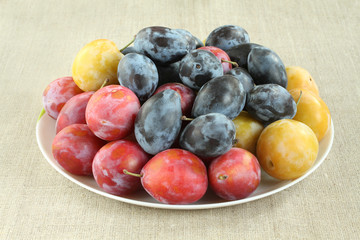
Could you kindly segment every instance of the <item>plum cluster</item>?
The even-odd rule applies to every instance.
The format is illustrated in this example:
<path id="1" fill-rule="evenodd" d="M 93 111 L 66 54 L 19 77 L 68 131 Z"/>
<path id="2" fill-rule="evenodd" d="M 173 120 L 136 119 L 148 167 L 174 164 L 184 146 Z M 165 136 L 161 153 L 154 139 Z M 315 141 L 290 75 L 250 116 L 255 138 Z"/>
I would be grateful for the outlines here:
<path id="1" fill-rule="evenodd" d="M 188 204 L 200 200 L 210 186 L 218 196 L 227 200 L 233 200 L 245 198 L 255 191 L 261 180 L 260 165 L 255 152 L 256 141 L 264 127 L 278 120 L 294 118 L 297 110 L 296 102 L 286 89 L 288 81 L 285 67 L 279 56 L 269 48 L 250 42 L 249 34 L 240 26 L 226 25 L 214 29 L 203 42 L 186 30 L 158 26 L 146 27 L 136 34 L 133 45 L 120 50 L 111 41 L 104 39 L 96 40 L 84 46 L 74 60 L 71 77 L 58 78 L 47 86 L 43 95 L 43 101 L 46 112 L 56 120 L 56 135 L 52 145 L 53 156 L 64 169 L 73 174 L 93 176 L 99 186 L 108 193 L 124 196 L 138 190 L 141 186 L 153 197 L 162 203 L 173 204 Z"/>

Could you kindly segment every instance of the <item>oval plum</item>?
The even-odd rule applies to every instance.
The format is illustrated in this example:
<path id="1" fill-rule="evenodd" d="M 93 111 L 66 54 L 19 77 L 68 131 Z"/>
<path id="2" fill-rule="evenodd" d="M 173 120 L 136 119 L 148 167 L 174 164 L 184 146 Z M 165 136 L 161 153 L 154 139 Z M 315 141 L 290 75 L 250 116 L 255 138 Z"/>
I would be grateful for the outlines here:
<path id="1" fill-rule="evenodd" d="M 275 84 L 266 84 L 255 86 L 250 92 L 247 99 L 246 108 L 249 113 L 254 117 L 264 123 L 268 124 L 277 120 L 286 118 L 289 119 L 293 118 L 295 116 L 297 107 L 295 101 L 287 90 L 279 85 Z"/>
<path id="2" fill-rule="evenodd" d="M 209 174 L 209 182 L 210 186 L 219 197 L 228 200 L 236 200 L 245 198 L 255 191 L 260 183 L 261 173 L 260 165 L 256 157 L 251 153 L 246 150 L 239 148 L 232 148 L 231 150 L 212 161 L 209 167 L 208 176 Z"/>
<path id="3" fill-rule="evenodd" d="M 248 71 L 252 77 L 256 85 L 265 84 L 277 84 L 285 88 L 287 87 L 287 76 L 284 64 L 278 55 L 273 51 L 267 48 L 263 47 L 256 47 L 251 50 L 249 54 L 247 63 Z"/>
<path id="4" fill-rule="evenodd" d="M 246 99 L 246 92 L 245 92 L 242 84 L 234 77 L 230 75 L 226 75 L 219 77 L 217 77 L 208 82 L 201 88 L 196 97 L 193 105 L 192 112 L 192 116 L 196 117 L 210 113 L 221 113 L 228 117 L 228 118 L 233 119 L 240 114 L 244 107 Z"/>
<path id="5" fill-rule="evenodd" d="M 195 154 L 201 158 L 209 158 L 216 157 L 226 152 L 232 148 L 233 142 L 235 138 L 235 126 L 233 122 L 228 118 L 224 115 L 219 113 L 211 113 L 204 115 L 200 116 L 191 121 L 184 129 L 180 136 L 180 144 L 181 148 L 185 149 Z"/>
<path id="6" fill-rule="evenodd" d="M 174 90 L 167 89 L 149 98 L 141 107 L 136 117 L 135 124 L 135 137 L 142 148 L 148 153 L 154 155 L 171 147 L 180 131 L 181 125 L 181 116 L 182 116 L 180 95 Z"/>

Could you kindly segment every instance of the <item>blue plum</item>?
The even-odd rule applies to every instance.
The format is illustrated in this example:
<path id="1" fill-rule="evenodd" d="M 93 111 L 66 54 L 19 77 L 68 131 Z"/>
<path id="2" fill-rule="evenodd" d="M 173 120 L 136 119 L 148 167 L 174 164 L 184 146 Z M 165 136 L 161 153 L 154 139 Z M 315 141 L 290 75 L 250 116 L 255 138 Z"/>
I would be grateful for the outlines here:
<path id="1" fill-rule="evenodd" d="M 230 150 L 232 146 L 235 139 L 235 126 L 233 122 L 228 118 L 224 115 L 219 113 L 212 113 L 203 115 L 196 118 L 189 123 L 182 132 L 180 136 L 180 147 L 193 153 L 201 158 L 209 158 L 216 157 L 225 153 Z"/>
<path id="2" fill-rule="evenodd" d="M 230 48 L 231 49 L 226 50 L 226 52 L 232 61 L 236 61 L 240 68 L 241 67 L 247 69 L 247 62 L 248 56 L 251 50 L 256 47 L 262 47 L 261 45 L 254 43 L 244 43 L 237 45 Z"/>
<path id="3" fill-rule="evenodd" d="M 136 139 L 140 146 L 148 153 L 154 155 L 171 147 L 179 134 L 182 122 L 181 119 L 182 114 L 181 105 L 181 97 L 176 91 L 167 89 L 149 98 L 141 107 L 135 120 L 135 127 L 134 131 Z"/>
<path id="4" fill-rule="evenodd" d="M 295 101 L 287 90 L 279 85 L 275 84 L 262 84 L 254 87 L 250 92 L 248 96 L 246 104 L 246 108 L 250 115 L 261 121 L 265 124 L 268 124 L 277 120 L 284 119 L 291 119 L 295 116 L 297 108 Z"/>
<path id="5" fill-rule="evenodd" d="M 134 42 L 134 47 L 136 51 L 147 56 L 152 59 L 155 63 L 166 64 L 178 61 L 190 51 L 190 46 L 188 41 L 184 34 L 179 33 L 179 32 L 169 28 L 160 26 L 154 26 L 150 27 L 147 27 L 139 31 L 136 36 Z"/>
<path id="6" fill-rule="evenodd" d="M 120 60 L 118 65 L 118 69 L 117 74 L 119 83 L 123 86 L 128 88 L 136 94 L 140 101 L 145 101 L 153 94 L 156 89 L 158 85 L 159 78 L 158 73 L 156 66 L 153 61 L 149 58 L 141 54 L 135 53 L 129 53 Z"/>
<path id="7" fill-rule="evenodd" d="M 231 69 L 229 72 L 228 72 L 225 74 L 231 75 L 238 79 L 241 84 L 242 84 L 244 89 L 246 93 L 249 93 L 254 87 L 254 82 L 251 76 L 244 68 L 239 67 Z"/>
<path id="8" fill-rule="evenodd" d="M 193 89 L 197 90 L 201 88 L 204 84 L 213 78 L 223 75 L 223 68 L 221 63 L 219 59 L 211 52 L 205 50 L 197 49 L 190 52 L 181 60 L 180 65 L 179 75 L 182 82 L 187 86 Z"/>
<path id="9" fill-rule="evenodd" d="M 272 84 L 277 84 L 285 88 L 287 87 L 287 76 L 284 64 L 278 55 L 273 51 L 267 48 L 263 47 L 254 47 L 250 52 L 248 56 L 248 61 L 247 63 L 248 71 L 252 77 L 256 85 L 267 84 L 274 83 Z"/>
<path id="10" fill-rule="evenodd" d="M 244 43 L 247 43 L 251 41 L 247 32 L 244 28 L 238 26 L 232 25 L 225 25 L 217 28 L 212 31 L 207 38 L 205 44 L 205 46 L 214 46 L 219 48 L 225 51 L 229 49 L 234 46 Z"/>
<path id="11" fill-rule="evenodd" d="M 233 119 L 238 116 L 243 109 L 245 105 L 246 97 L 246 93 L 242 85 L 236 77 L 229 75 L 224 75 L 213 79 L 206 83 L 199 91 L 195 99 L 192 110 L 192 117 L 198 117 L 210 113 L 221 113 L 228 117 L 228 118 Z"/>

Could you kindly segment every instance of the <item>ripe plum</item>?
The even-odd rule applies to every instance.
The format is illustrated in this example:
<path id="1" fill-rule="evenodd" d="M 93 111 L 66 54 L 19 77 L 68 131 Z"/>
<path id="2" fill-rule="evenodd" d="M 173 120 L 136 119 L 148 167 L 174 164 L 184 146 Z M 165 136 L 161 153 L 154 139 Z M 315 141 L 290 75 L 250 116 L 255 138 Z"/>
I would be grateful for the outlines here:
<path id="1" fill-rule="evenodd" d="M 78 94 L 83 92 L 74 82 L 72 77 L 68 76 L 70 77 L 65 77 L 59 78 L 51 82 L 45 89 L 43 93 L 43 105 L 45 110 L 50 117 L 56 120 L 62 108 L 69 99 Z"/>
<path id="2" fill-rule="evenodd" d="M 248 34 L 246 30 L 241 27 L 233 25 L 225 25 L 217 28 L 212 31 L 207 38 L 205 44 L 205 46 L 214 46 L 219 48 L 225 51 L 232 47 L 243 43 L 247 43 L 251 41 Z"/>
<path id="3" fill-rule="evenodd" d="M 146 101 L 153 93 L 157 87 L 159 78 L 158 73 L 156 66 L 153 61 L 149 58 L 141 54 L 133 53 L 129 53 L 122 58 L 119 63 L 118 68 L 117 74 L 119 83 L 123 86 L 128 88 L 134 92 L 137 96 L 141 102 Z"/>
<path id="4" fill-rule="evenodd" d="M 61 110 L 58 116 L 56 123 L 56 133 L 57 133 L 65 127 L 70 125 L 73 124 L 79 123 L 86 124 L 85 113 L 86 107 L 90 97 L 95 93 L 92 91 L 88 92 L 84 92 L 74 96 L 67 101 Z"/>
<path id="5" fill-rule="evenodd" d="M 273 122 L 277 120 L 286 118 L 289 119 L 293 118 L 295 116 L 297 107 L 294 100 L 287 90 L 279 85 L 275 84 L 265 84 L 261 85 L 258 85 L 253 88 L 248 95 L 246 106 L 247 111 L 254 117 L 262 122 L 267 124 Z"/>
<path id="6" fill-rule="evenodd" d="M 211 80 L 204 85 L 203 86 L 198 93 L 195 99 L 192 110 L 192 116 L 196 117 L 210 113 L 221 113 L 228 117 L 228 118 L 233 119 L 238 116 L 243 109 L 245 104 L 246 98 L 246 92 L 245 92 L 242 84 L 234 77 L 230 75 L 226 75 L 218 77 Z"/>
<path id="7" fill-rule="evenodd" d="M 134 47 L 136 51 L 149 57 L 156 63 L 166 64 L 178 61 L 190 51 L 189 43 L 187 39 L 184 34 L 179 33 L 179 32 L 169 28 L 160 26 L 153 26 L 151 27 L 147 27 L 139 31 L 136 36 L 134 43 Z"/>
<path id="8" fill-rule="evenodd" d="M 106 144 L 98 151 L 93 160 L 92 169 L 94 177 L 98 185 L 107 192 L 116 195 L 121 195 L 128 194 L 137 190 L 141 187 L 140 178 L 124 174 L 123 170 L 125 169 L 134 173 L 139 173 L 150 157 L 147 153 L 146 154 L 137 143 L 127 140 L 118 140 Z"/>
<path id="9" fill-rule="evenodd" d="M 92 165 L 93 159 L 98 150 L 103 146 L 106 142 L 96 137 L 88 127 L 86 124 L 73 124 L 66 127 L 59 132 L 55 137 L 52 144 L 52 153 L 56 161 L 67 171 L 73 174 L 78 175 L 92 175 Z"/>
<path id="10" fill-rule="evenodd" d="M 179 133 L 181 126 L 181 118 L 182 114 L 181 107 L 181 97 L 175 90 L 167 89 L 149 98 L 141 107 L 136 117 L 135 124 L 135 136 L 137 141 L 144 150 L 148 153 L 154 155 L 171 147 Z"/>
<path id="11" fill-rule="evenodd" d="M 100 89 L 93 94 L 88 103 L 85 114 L 87 124 L 94 134 L 100 138 L 109 141 L 118 140 L 124 138 L 132 132 L 136 116 L 140 108 L 140 102 L 136 95 L 128 88 L 118 85 L 110 85 Z"/>
<path id="12" fill-rule="evenodd" d="M 235 138 L 235 127 L 233 122 L 228 118 L 224 115 L 219 113 L 212 113 L 200 116 L 191 121 L 185 128 L 181 134 L 179 143 L 180 143 L 181 148 L 185 149 L 195 154 L 201 158 L 207 158 L 216 157 L 223 154 L 232 148 L 233 142 Z"/>
<path id="13" fill-rule="evenodd" d="M 269 83 L 277 84 L 285 88 L 287 87 L 287 76 L 284 64 L 278 55 L 273 51 L 267 48 L 263 47 L 254 47 L 250 52 L 248 56 L 248 61 L 247 63 L 248 71 L 252 77 L 256 85 L 265 84 L 271 84 Z"/>
<path id="14" fill-rule="evenodd" d="M 193 89 L 197 90 L 201 88 L 204 84 L 213 78 L 223 75 L 223 68 L 221 63 L 219 60 L 212 52 L 200 49 L 196 49 L 187 54 L 181 61 L 180 66 L 179 75 L 182 82 L 187 86 Z"/>

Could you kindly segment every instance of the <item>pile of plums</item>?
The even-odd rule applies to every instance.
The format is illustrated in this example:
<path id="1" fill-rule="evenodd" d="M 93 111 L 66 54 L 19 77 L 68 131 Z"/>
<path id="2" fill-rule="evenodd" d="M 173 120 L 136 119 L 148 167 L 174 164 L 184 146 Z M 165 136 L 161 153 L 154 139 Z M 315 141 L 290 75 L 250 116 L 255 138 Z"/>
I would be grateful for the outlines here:
<path id="1" fill-rule="evenodd" d="M 123 196 L 143 188 L 158 201 L 169 204 L 187 204 L 196 202 L 203 197 L 209 185 L 216 195 L 228 201 L 245 198 L 255 191 L 261 180 L 259 152 L 264 156 L 264 163 L 271 171 L 277 167 L 276 159 L 268 159 L 265 151 L 277 151 L 275 147 L 269 150 L 264 145 L 264 152 L 256 146 L 262 132 L 274 123 L 294 118 L 297 112 L 297 104 L 287 88 L 288 82 L 287 70 L 278 55 L 269 48 L 251 42 L 246 30 L 238 26 L 227 25 L 216 28 L 207 36 L 205 44 L 186 30 L 158 26 L 146 27 L 137 33 L 131 46 L 119 50 L 111 40 L 99 39 L 86 44 L 75 57 L 72 68 L 72 76 L 57 79 L 49 84 L 42 95 L 45 111 L 56 120 L 56 134 L 52 146 L 53 156 L 66 171 L 79 175 L 92 175 L 100 187 L 108 193 Z M 302 161 L 310 163 L 308 168 L 290 177 L 295 178 L 304 173 L 316 159 L 318 140 L 312 130 L 306 126 L 304 135 L 308 144 L 313 143 L 313 154 Z M 296 136 L 301 143 L 303 131 Z M 301 146 L 293 151 L 301 153 Z"/>

